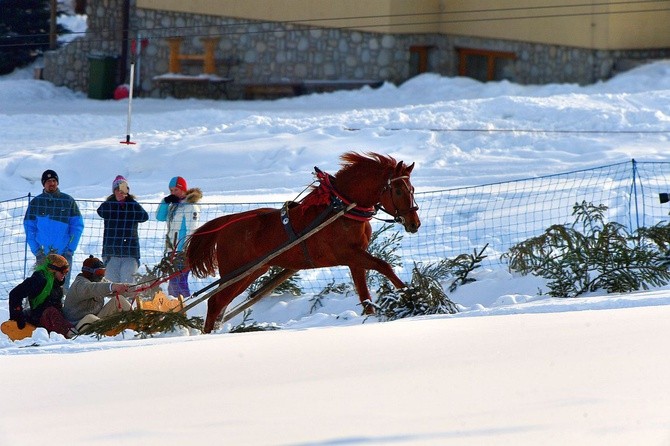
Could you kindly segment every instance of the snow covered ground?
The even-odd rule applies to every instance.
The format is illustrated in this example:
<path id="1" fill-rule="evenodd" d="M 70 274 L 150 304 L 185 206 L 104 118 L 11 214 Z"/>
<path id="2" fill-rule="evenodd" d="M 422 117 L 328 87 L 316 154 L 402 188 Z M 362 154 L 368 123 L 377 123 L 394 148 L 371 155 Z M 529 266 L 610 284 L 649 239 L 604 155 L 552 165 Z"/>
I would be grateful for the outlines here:
<path id="1" fill-rule="evenodd" d="M 423 317 L 384 323 L 360 317 L 356 296 L 332 295 L 318 311 L 310 313 L 310 297 L 271 296 L 254 307 L 253 320 L 278 324 L 281 330 L 230 335 L 228 326 L 211 336 L 185 331 L 142 340 L 127 334 L 101 340 L 84 337 L 70 340 L 38 330 L 33 339 L 12 343 L 0 334 L 0 379 L 4 388 L 0 416 L 0 444 L 68 444 L 72 445 L 217 443 L 261 445 L 473 444 L 528 445 L 547 444 L 670 445 L 669 287 L 622 295 L 595 294 L 573 299 L 553 299 L 541 294 L 542 280 L 511 275 L 502 267 L 477 272 L 477 281 L 449 294 L 462 311 L 455 315 Z M 0 189 L 6 199 L 41 192 L 40 174 L 49 167 L 59 172 L 62 189 L 77 198 L 102 199 L 108 195 L 112 178 L 123 173 L 140 200 L 156 201 L 165 195 L 168 178 L 179 174 L 201 187 L 211 200 L 247 202 L 281 201 L 295 197 L 311 180 L 313 166 L 336 172 L 339 154 L 349 150 L 382 152 L 417 165 L 411 179 L 419 192 L 557 173 L 632 159 L 667 161 L 670 126 L 670 62 L 658 62 L 591 86 L 564 85 L 522 86 L 505 82 L 482 84 L 469 79 L 422 75 L 402 85 L 268 101 L 133 100 L 132 147 L 119 144 L 126 134 L 127 101 L 98 101 L 33 78 L 29 68 L 0 78 Z M 6 296 L 0 298 L 0 320 L 8 318 Z"/>

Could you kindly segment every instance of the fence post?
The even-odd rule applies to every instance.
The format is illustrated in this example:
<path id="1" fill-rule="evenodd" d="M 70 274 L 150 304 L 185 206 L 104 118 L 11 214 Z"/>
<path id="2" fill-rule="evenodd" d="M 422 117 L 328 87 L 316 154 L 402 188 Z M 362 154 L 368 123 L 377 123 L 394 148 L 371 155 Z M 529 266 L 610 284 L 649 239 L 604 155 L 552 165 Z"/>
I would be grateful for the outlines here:
<path id="1" fill-rule="evenodd" d="M 25 237 L 24 252 L 24 270 L 23 277 L 24 281 L 27 276 L 27 263 L 28 253 L 27 255 L 28 249 L 27 236 Z M 30 204 L 31 198 L 31 193 L 29 192 L 27 196 L 28 204 L 27 208 Z"/>
<path id="2" fill-rule="evenodd" d="M 637 162 L 632 158 L 632 175 L 631 194 L 632 200 L 634 204 L 634 211 L 635 223 L 636 225 L 635 230 L 640 229 L 639 212 L 638 206 L 637 185 L 638 175 L 637 166 Z M 633 231 L 632 222 L 631 223 L 631 231 Z"/>

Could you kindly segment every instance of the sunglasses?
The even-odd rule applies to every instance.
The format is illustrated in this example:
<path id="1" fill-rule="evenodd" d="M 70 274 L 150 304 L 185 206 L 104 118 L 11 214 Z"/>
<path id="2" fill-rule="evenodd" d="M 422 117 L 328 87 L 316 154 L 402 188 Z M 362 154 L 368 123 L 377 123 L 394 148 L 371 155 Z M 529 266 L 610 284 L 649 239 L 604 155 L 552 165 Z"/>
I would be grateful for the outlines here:
<path id="1" fill-rule="evenodd" d="M 51 264 L 49 264 L 48 268 L 54 271 L 60 272 L 63 274 L 67 274 L 69 271 L 69 267 L 67 266 L 59 266 L 61 267 Z"/>

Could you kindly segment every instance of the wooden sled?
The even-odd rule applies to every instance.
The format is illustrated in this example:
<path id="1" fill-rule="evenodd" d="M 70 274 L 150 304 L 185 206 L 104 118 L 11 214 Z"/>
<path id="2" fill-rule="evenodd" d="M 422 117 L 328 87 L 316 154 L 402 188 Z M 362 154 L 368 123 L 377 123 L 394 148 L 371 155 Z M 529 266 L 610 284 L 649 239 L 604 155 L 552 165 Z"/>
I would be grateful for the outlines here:
<path id="1" fill-rule="evenodd" d="M 182 312 L 184 309 L 184 301 L 181 295 L 177 298 L 169 298 L 162 290 L 158 290 L 150 300 L 144 300 L 139 296 L 136 298 L 137 310 L 161 312 Z M 129 324 L 123 324 L 120 326 L 104 333 L 106 334 L 104 335 L 112 337 L 127 329 L 138 331 L 137 325 L 133 323 Z"/>
<path id="2" fill-rule="evenodd" d="M 158 290 L 154 295 L 154 297 L 150 300 L 143 300 L 140 298 L 137 299 L 137 307 L 141 310 L 150 310 L 162 312 L 181 312 L 184 308 L 184 299 L 181 295 L 177 298 L 169 298 L 162 290 Z"/>
<path id="3" fill-rule="evenodd" d="M 15 341 L 21 340 L 25 338 L 31 337 L 33 333 L 36 328 L 34 325 L 27 323 L 23 329 L 19 329 L 15 320 L 8 320 L 0 324 L 0 329 L 4 334 L 8 336 L 10 340 Z"/>
<path id="4" fill-rule="evenodd" d="M 177 298 L 170 298 L 160 290 L 156 292 L 151 300 L 147 300 L 137 299 L 137 303 L 138 309 L 145 310 L 149 310 L 163 312 L 179 312 L 184 310 L 184 301 L 182 295 Z M 0 324 L 0 329 L 10 340 L 15 341 L 31 337 L 36 327 L 28 322 L 22 330 L 18 328 L 16 321 L 8 320 Z M 133 327 L 120 327 L 117 329 L 110 330 L 104 334 L 107 336 L 114 336 L 127 328 Z"/>

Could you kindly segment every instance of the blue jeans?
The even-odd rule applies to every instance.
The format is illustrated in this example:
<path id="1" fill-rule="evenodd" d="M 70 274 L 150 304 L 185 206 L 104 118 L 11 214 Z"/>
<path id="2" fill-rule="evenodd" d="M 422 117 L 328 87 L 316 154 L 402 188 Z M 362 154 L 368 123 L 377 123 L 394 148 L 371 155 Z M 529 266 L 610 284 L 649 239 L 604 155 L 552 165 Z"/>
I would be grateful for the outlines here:
<path id="1" fill-rule="evenodd" d="M 188 282 L 188 278 L 189 272 L 187 271 L 179 274 L 171 279 L 170 280 L 168 286 L 168 294 L 174 297 L 181 295 L 185 298 L 190 296 L 190 292 Z"/>

